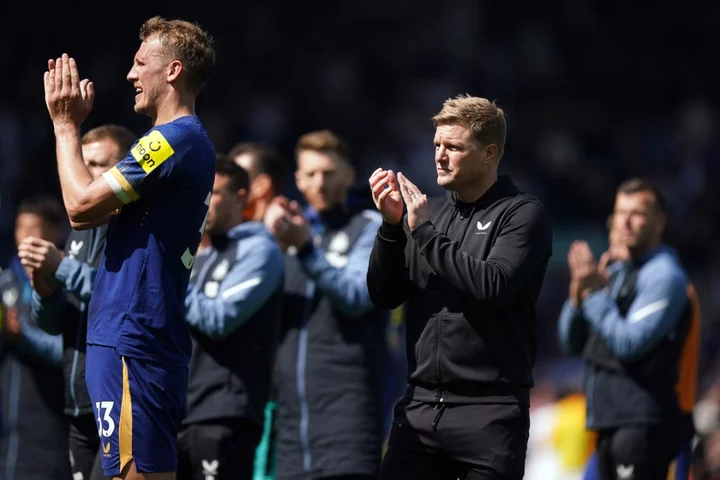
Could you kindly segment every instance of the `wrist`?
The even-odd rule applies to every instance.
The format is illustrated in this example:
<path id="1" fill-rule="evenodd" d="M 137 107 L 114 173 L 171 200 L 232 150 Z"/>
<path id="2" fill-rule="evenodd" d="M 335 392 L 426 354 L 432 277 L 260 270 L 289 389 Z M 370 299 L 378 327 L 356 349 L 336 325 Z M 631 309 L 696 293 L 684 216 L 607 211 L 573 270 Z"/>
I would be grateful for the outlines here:
<path id="1" fill-rule="evenodd" d="M 64 121 L 62 122 L 53 124 L 54 128 L 54 133 L 56 137 L 63 136 L 79 136 L 80 126 L 70 122 Z"/>
<path id="2" fill-rule="evenodd" d="M 405 238 L 405 234 L 402 223 L 395 224 L 386 222 L 384 220 L 379 228 L 378 234 L 383 238 L 387 240 L 396 241 Z"/>
<path id="3" fill-rule="evenodd" d="M 297 256 L 301 259 L 305 258 L 310 255 L 313 251 L 314 249 L 314 245 L 312 241 L 311 242 L 309 238 L 308 239 L 304 244 L 298 246 Z"/>

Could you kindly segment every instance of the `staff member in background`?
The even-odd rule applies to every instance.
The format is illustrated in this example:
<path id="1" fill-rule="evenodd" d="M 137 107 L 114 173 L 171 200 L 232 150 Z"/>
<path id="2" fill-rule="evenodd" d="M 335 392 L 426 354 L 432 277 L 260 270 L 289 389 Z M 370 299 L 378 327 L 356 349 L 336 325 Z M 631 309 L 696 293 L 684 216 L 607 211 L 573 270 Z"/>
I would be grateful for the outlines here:
<path id="1" fill-rule="evenodd" d="M 282 192 L 290 170 L 287 162 L 277 149 L 261 142 L 242 142 L 235 145 L 228 154 L 229 158 L 248 172 L 250 184 L 245 211 L 245 220 L 262 221 L 273 200 Z M 265 408 L 265 423 L 262 437 L 256 453 L 254 480 L 274 479 L 275 453 L 274 430 L 276 406 L 274 389 L 271 387 L 270 399 Z"/>
<path id="2" fill-rule="evenodd" d="M 288 163 L 278 150 L 266 144 L 257 142 L 244 142 L 236 145 L 231 149 L 228 155 L 230 159 L 245 170 L 249 176 L 250 186 L 247 195 L 247 203 L 245 211 L 245 219 L 255 221 L 262 221 L 273 200 L 282 193 L 285 184 L 290 170 Z"/>
<path id="3" fill-rule="evenodd" d="M 71 466 L 75 478 L 98 480 L 104 478 L 99 452 L 100 440 L 98 434 L 97 413 L 90 400 L 85 380 L 85 360 L 87 329 L 87 306 L 93 293 L 95 276 L 104 249 L 107 223 L 91 229 L 71 231 L 63 253 L 51 242 L 35 237 L 28 237 L 19 245 L 19 255 L 24 265 L 31 273 L 31 278 L 34 288 L 32 306 L 32 317 L 42 329 L 53 335 L 62 334 L 63 342 L 62 366 L 65 383 L 65 413 L 70 423 L 69 441 Z M 129 129 L 116 125 L 104 125 L 92 129 L 83 135 L 81 142 L 83 159 L 93 178 L 97 178 L 120 161 L 131 147 L 136 137 Z"/>
<path id="4" fill-rule="evenodd" d="M 197 257 L 191 276 L 189 292 L 185 301 L 187 322 L 191 329 L 193 348 L 189 369 L 187 410 L 179 437 L 180 454 L 178 480 L 231 480 L 252 478 L 255 451 L 262 434 L 265 405 L 269 397 L 271 376 L 280 325 L 284 260 L 282 253 L 261 222 L 243 220 L 249 186 L 247 173 L 223 154 L 218 154 L 215 177 L 206 226 L 211 245 Z"/>
<path id="5" fill-rule="evenodd" d="M 0 307 L 4 312 L 4 328 L 0 334 L 0 415 L 4 421 L 0 435 L 0 477 L 4 480 L 69 480 L 71 475 L 68 453 L 68 422 L 63 413 L 63 377 L 61 369 L 62 339 L 60 335 L 51 335 L 41 330 L 31 318 L 31 302 L 33 290 L 29 278 L 18 257 L 14 257 L 0 276 Z M 54 197 L 29 199 L 19 205 L 15 227 L 15 240 L 17 245 L 30 236 L 57 244 L 61 242 L 67 220 L 62 205 Z"/>
<path id="6" fill-rule="evenodd" d="M 686 274 L 673 251 L 661 242 L 666 223 L 666 200 L 653 185 L 642 179 L 630 179 L 618 188 L 613 216 L 613 237 L 627 249 L 627 259 L 610 265 L 606 276 L 599 268 L 587 243 L 579 241 L 572 244 L 568 257 L 571 275 L 571 294 L 562 312 L 559 326 L 561 343 L 568 353 L 581 353 L 586 362 L 587 427 L 598 432 L 596 452 L 600 480 L 637 480 L 666 478 L 671 462 L 686 448 L 693 435 L 692 411 L 695 401 L 699 344 L 700 313 L 697 298 Z"/>
<path id="7" fill-rule="evenodd" d="M 297 187 L 310 206 L 304 213 L 296 203 L 279 197 L 265 215 L 266 225 L 282 247 L 287 249 L 283 330 L 277 360 L 276 387 L 278 391 L 277 446 L 277 479 L 354 479 L 377 478 L 381 455 L 382 433 L 382 396 L 384 380 L 386 314 L 374 308 L 370 301 L 365 279 L 372 242 L 380 222 L 377 213 L 369 211 L 354 213 L 347 207 L 347 195 L 354 178 L 347 144 L 332 132 L 325 130 L 307 133 L 299 138 L 296 147 L 297 169 L 295 176 Z"/>

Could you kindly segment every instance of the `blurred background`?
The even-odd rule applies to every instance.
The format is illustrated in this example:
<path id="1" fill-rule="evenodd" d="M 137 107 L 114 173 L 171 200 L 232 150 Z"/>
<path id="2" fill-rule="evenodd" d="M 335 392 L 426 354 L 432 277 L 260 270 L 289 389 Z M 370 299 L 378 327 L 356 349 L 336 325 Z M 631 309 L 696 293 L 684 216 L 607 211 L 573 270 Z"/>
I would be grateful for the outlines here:
<path id="1" fill-rule="evenodd" d="M 132 112 L 134 91 L 125 78 L 139 43 L 137 32 L 143 20 L 157 14 L 195 21 L 213 34 L 217 53 L 216 72 L 199 98 L 198 112 L 218 150 L 225 151 L 241 140 L 262 140 L 279 148 L 291 163 L 294 143 L 300 134 L 319 128 L 331 128 L 350 142 L 357 171 L 356 201 L 368 203 L 367 176 L 378 166 L 402 171 L 428 194 L 441 193 L 435 184 L 431 118 L 447 98 L 463 92 L 496 100 L 508 116 L 508 142 L 501 168 L 549 208 L 554 222 L 554 254 L 539 306 L 537 329 L 539 347 L 533 408 L 554 403 L 562 393 L 581 387 L 582 361 L 563 357 L 556 346 L 556 322 L 569 283 L 565 257 L 570 242 L 578 237 L 590 241 L 597 256 L 607 247 L 605 221 L 611 210 L 617 184 L 631 176 L 644 176 L 658 182 L 669 199 L 670 215 L 667 242 L 676 248 L 698 290 L 703 308 L 703 346 L 700 392 L 707 399 L 720 369 L 718 314 L 720 302 L 720 189 L 712 185 L 720 178 L 718 115 L 720 74 L 716 59 L 720 3 L 664 2 L 651 4 L 592 0 L 505 1 L 461 0 L 400 2 L 373 0 L 255 2 L 176 1 L 160 2 L 58 5 L 44 12 L 33 2 L 2 2 L 0 9 L 0 65 L 3 72 L 0 91 L 0 264 L 4 265 L 14 252 L 12 233 L 15 206 L 20 200 L 41 193 L 59 194 L 52 127 L 43 101 L 42 78 L 48 59 L 66 52 L 77 59 L 82 77 L 93 79 L 97 93 L 94 109 L 84 125 L 85 130 L 106 122 L 129 126 L 138 136 L 150 127 L 149 120 Z"/>

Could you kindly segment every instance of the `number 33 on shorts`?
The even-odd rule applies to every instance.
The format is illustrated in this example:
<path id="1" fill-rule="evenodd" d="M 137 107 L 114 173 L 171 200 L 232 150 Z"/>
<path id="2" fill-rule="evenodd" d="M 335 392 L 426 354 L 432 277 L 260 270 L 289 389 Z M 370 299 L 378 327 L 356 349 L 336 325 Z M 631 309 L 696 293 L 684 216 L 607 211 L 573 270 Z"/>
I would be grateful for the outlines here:
<path id="1" fill-rule="evenodd" d="M 111 415 L 112 410 L 114 405 L 114 401 L 104 401 L 100 402 L 96 402 L 98 429 L 98 435 L 102 438 L 111 437 L 115 430 L 115 422 Z"/>

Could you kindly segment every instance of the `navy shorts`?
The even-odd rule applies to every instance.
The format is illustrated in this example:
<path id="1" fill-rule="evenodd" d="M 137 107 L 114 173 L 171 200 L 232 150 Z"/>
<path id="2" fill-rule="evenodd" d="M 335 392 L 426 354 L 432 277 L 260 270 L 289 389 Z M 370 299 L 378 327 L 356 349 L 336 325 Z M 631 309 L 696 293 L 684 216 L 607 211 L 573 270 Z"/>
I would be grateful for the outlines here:
<path id="1" fill-rule="evenodd" d="M 89 393 L 94 406 L 99 435 L 103 470 L 106 476 L 119 476 L 125 467 L 133 460 L 139 473 L 152 473 L 175 472 L 177 468 L 177 443 L 179 427 L 185 408 L 187 396 L 187 368 L 167 366 L 139 359 L 119 356 L 114 348 L 88 344 L 86 360 L 86 381 Z"/>

